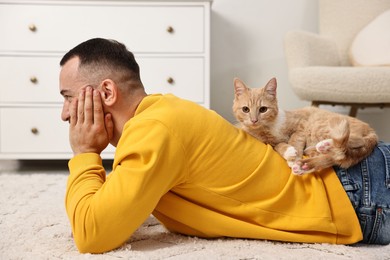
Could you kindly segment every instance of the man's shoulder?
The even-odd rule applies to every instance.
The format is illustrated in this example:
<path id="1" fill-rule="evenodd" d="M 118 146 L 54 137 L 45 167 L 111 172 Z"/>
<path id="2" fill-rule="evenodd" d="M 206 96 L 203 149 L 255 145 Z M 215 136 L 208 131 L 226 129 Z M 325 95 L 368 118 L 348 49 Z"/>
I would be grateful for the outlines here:
<path id="1" fill-rule="evenodd" d="M 155 123 L 159 124 L 163 124 L 169 127 L 179 128 L 182 126 L 194 125 L 198 122 L 201 122 L 212 114 L 211 111 L 194 102 L 183 99 L 171 94 L 166 94 L 164 95 L 159 94 L 155 95 L 150 95 L 144 98 L 136 112 L 135 116 L 129 121 L 134 123 L 151 124 Z"/>
<path id="2" fill-rule="evenodd" d="M 186 112 L 195 113 L 199 110 L 204 110 L 205 108 L 195 102 L 180 98 L 172 94 L 156 94 L 152 95 L 147 95 L 141 103 L 139 109 L 136 111 L 141 113 L 148 111 L 152 111 L 153 113 L 157 111 L 160 113 L 164 112 L 173 113 L 177 113 Z"/>

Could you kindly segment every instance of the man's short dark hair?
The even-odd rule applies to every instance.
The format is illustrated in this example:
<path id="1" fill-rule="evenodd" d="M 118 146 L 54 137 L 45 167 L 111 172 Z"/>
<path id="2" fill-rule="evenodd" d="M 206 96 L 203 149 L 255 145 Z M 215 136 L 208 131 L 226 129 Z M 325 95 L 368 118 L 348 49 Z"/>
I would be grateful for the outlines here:
<path id="1" fill-rule="evenodd" d="M 128 51 L 125 45 L 117 41 L 108 39 L 98 38 L 93 38 L 82 43 L 78 45 L 65 54 L 61 60 L 60 65 L 62 66 L 73 57 L 79 57 L 80 61 L 80 67 L 88 66 L 105 67 L 110 68 L 113 70 L 123 70 L 130 74 L 134 80 L 140 80 L 139 70 L 139 66 L 136 61 L 132 52 Z"/>

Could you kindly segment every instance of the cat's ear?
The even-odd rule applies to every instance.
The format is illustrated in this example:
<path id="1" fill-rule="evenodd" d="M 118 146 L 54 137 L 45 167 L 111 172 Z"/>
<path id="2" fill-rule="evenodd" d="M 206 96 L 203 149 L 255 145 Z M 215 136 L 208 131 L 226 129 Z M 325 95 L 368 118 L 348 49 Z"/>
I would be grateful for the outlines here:
<path id="1" fill-rule="evenodd" d="M 266 85 L 265 88 L 266 92 L 270 95 L 276 97 L 276 95 L 277 83 L 276 78 L 272 78 Z"/>
<path id="2" fill-rule="evenodd" d="M 247 88 L 245 84 L 238 78 L 234 78 L 234 84 L 235 96 L 237 97 L 241 95 L 247 91 Z"/>

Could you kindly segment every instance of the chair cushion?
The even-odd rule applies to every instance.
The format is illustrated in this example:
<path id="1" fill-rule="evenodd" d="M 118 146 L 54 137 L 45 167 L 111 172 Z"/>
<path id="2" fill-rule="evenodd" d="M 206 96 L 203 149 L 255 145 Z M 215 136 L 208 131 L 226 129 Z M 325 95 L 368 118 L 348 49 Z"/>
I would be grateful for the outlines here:
<path id="1" fill-rule="evenodd" d="M 377 103 L 390 103 L 390 67 L 311 67 L 295 68 L 290 70 L 289 75 L 293 90 L 301 99 L 310 101 L 315 100 L 335 102 Z"/>
<path id="2" fill-rule="evenodd" d="M 371 22 L 364 27 L 356 36 L 353 41 L 351 45 L 350 51 L 350 55 L 351 63 L 355 66 L 390 66 L 390 9 L 377 16 L 372 22 Z"/>

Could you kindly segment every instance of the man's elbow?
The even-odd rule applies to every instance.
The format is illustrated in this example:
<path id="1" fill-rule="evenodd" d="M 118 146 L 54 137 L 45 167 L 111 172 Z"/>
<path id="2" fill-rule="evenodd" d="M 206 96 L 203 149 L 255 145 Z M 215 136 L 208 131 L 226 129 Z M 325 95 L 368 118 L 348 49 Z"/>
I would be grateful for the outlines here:
<path id="1" fill-rule="evenodd" d="M 108 241 L 104 238 L 102 239 L 96 236 L 84 237 L 86 236 L 74 236 L 74 240 L 77 248 L 80 253 L 86 253 L 97 254 L 106 252 L 114 249 L 120 246 L 121 245 L 113 245 L 112 242 Z"/>

